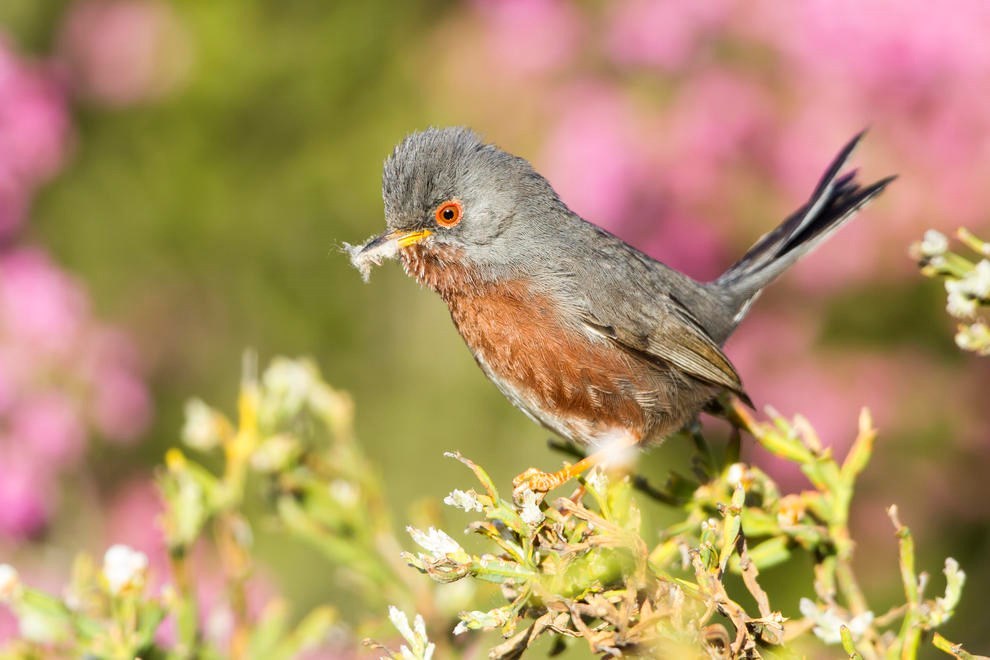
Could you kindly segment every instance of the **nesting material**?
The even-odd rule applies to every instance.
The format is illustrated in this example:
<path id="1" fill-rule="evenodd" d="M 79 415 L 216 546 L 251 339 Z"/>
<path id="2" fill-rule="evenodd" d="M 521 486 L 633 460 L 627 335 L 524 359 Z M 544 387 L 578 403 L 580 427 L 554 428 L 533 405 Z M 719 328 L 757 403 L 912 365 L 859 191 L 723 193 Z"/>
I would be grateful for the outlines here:
<path id="1" fill-rule="evenodd" d="M 369 280 L 372 267 L 381 265 L 384 260 L 397 258 L 399 250 L 398 241 L 394 239 L 382 240 L 381 238 L 375 237 L 360 245 L 343 244 L 344 249 L 349 255 L 352 264 L 360 273 L 365 283 Z"/>

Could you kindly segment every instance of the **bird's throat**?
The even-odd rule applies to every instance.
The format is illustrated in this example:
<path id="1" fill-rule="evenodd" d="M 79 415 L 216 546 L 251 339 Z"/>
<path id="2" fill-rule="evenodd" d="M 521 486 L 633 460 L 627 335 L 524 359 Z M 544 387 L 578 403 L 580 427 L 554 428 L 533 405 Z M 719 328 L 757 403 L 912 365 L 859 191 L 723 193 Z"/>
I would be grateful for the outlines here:
<path id="1" fill-rule="evenodd" d="M 465 295 L 478 295 L 493 284 L 478 277 L 477 269 L 468 267 L 462 250 L 448 246 L 444 246 L 415 244 L 401 249 L 400 258 L 406 273 L 420 284 L 433 290 L 449 305 L 456 299 Z"/>

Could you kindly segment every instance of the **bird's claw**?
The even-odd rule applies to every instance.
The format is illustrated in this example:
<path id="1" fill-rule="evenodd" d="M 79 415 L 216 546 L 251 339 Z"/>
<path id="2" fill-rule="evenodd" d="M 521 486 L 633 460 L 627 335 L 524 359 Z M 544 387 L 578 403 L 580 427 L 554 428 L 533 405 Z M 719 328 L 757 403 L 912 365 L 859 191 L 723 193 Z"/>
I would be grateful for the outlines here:
<path id="1" fill-rule="evenodd" d="M 530 468 L 517 476 L 513 480 L 513 494 L 517 500 L 521 494 L 527 490 L 540 494 L 544 494 L 557 487 L 563 483 L 559 473 L 548 473 L 534 468 Z"/>

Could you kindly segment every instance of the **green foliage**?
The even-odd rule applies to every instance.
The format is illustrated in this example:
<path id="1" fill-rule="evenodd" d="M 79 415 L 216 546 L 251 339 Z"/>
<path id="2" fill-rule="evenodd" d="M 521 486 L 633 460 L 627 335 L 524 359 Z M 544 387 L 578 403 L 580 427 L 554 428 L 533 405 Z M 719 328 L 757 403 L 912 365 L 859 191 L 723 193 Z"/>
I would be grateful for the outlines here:
<path id="1" fill-rule="evenodd" d="M 397 651 L 368 642 L 394 658 L 452 657 L 492 643 L 469 631 L 494 630 L 502 639 L 488 651 L 491 658 L 515 658 L 547 636 L 560 649 L 578 642 L 600 656 L 729 657 L 788 657 L 806 652 L 813 640 L 841 646 L 851 658 L 912 658 L 925 640 L 958 657 L 973 657 L 931 632 L 954 615 L 966 577 L 952 558 L 945 561 L 946 592 L 932 599 L 925 596 L 928 576 L 916 572 L 913 538 L 892 507 L 890 514 L 899 543 L 905 604 L 875 616 L 851 566 L 854 545 L 847 525 L 857 476 L 868 466 L 876 436 L 868 412 L 861 413 L 858 437 L 840 463 L 804 419 L 756 421 L 741 405 L 729 408 L 729 419 L 772 453 L 798 465 L 814 488 L 786 496 L 765 472 L 733 460 L 738 432 L 723 462 L 697 432 L 699 454 L 693 479 L 674 474 L 662 490 L 621 471 L 595 468 L 566 496 L 547 500 L 525 489 L 506 500 L 484 468 L 456 453 L 449 455 L 470 469 L 480 484 L 478 490 L 454 490 L 444 502 L 478 517 L 467 529 L 481 538 L 483 550 L 470 552 L 443 529 L 407 527 L 418 552 L 402 552 L 382 496 L 384 486 L 352 437 L 350 399 L 323 382 L 312 362 L 276 359 L 258 379 L 252 359 L 247 359 L 235 420 L 199 401 L 190 401 L 182 436 L 187 445 L 223 456 L 222 468 L 216 472 L 171 448 L 158 481 L 165 505 L 161 524 L 168 548 L 170 580 L 158 594 L 148 587 L 147 557 L 119 545 L 109 551 L 101 568 L 83 554 L 77 562 L 69 588 L 61 598 L 24 586 L 13 567 L 0 569 L 0 596 L 11 604 L 22 625 L 22 636 L 7 652 L 21 657 L 55 652 L 96 657 L 185 657 L 288 658 L 325 640 L 338 619 L 331 607 L 318 607 L 293 624 L 286 604 L 277 598 L 255 615 L 248 608 L 247 588 L 254 571 L 252 522 L 245 513 L 245 498 L 252 488 L 264 494 L 269 514 L 284 531 L 318 549 L 346 578 L 354 597 L 382 611 L 389 602 L 389 619 L 407 642 Z M 220 642 L 206 634 L 194 589 L 193 546 L 210 538 L 221 566 L 233 623 L 229 636 Z M 759 581 L 760 570 L 788 561 L 799 553 L 813 559 L 813 590 L 801 603 L 801 619 L 788 620 Z M 644 530 L 638 501 L 643 495 L 658 498 L 682 512 L 677 522 L 662 529 Z M 169 614 L 175 617 L 178 638 L 167 649 L 156 642 L 158 627 Z M 458 611 L 451 611 L 442 586 L 453 582 L 470 585 Z M 496 584 L 504 603 L 490 608 L 492 594 L 476 587 Z M 404 611 L 421 610 L 411 626 Z M 386 635 L 378 620 L 365 628 Z M 421 580 L 403 562 L 434 580 Z"/>

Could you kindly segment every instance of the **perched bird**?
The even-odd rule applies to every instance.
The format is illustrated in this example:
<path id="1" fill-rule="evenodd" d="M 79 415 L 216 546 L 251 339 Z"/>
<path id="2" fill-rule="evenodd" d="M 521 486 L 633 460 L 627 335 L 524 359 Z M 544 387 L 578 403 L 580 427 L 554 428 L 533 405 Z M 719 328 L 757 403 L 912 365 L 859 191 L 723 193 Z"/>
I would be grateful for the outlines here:
<path id="1" fill-rule="evenodd" d="M 715 281 L 700 282 L 655 260 L 571 211 L 548 183 L 527 161 L 486 143 L 466 128 L 439 128 L 411 134 L 397 146 L 384 164 L 383 187 L 386 232 L 359 246 L 344 245 L 366 280 L 372 265 L 398 256 L 407 274 L 437 293 L 449 307 L 452 320 L 484 373 L 512 403 L 542 425 L 570 441 L 600 451 L 581 462 L 552 474 L 530 469 L 517 477 L 517 484 L 542 493 L 565 482 L 601 458 L 601 450 L 658 443 L 693 419 L 705 405 L 725 391 L 748 401 L 738 373 L 720 348 L 738 325 L 764 287 L 798 259 L 819 245 L 887 186 L 894 176 L 861 188 L 843 167 L 863 134 L 852 139 L 829 166 L 808 202 L 762 239 Z"/>

